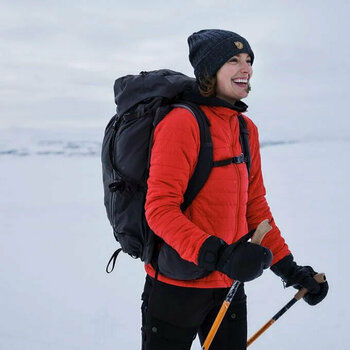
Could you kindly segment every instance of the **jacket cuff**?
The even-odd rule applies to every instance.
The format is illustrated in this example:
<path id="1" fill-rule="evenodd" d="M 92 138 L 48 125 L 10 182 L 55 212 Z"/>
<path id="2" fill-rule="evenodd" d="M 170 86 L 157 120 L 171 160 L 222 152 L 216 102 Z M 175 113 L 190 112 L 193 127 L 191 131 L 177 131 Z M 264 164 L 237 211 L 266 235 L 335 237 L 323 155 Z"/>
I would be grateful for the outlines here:
<path id="1" fill-rule="evenodd" d="M 223 240 L 215 236 L 211 236 L 205 240 L 201 247 L 199 251 L 198 258 L 198 266 L 202 267 L 209 271 L 213 271 L 216 270 L 216 266 L 221 252 L 227 245 Z"/>

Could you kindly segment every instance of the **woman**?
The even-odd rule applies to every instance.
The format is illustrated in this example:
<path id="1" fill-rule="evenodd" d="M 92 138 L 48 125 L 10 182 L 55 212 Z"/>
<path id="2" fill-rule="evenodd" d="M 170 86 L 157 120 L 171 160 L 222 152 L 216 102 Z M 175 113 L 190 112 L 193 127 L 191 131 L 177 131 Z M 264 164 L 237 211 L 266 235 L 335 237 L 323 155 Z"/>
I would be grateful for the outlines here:
<path id="1" fill-rule="evenodd" d="M 327 295 L 328 283 L 318 285 L 313 278 L 315 271 L 310 267 L 298 266 L 274 221 L 266 200 L 261 168 L 257 127 L 249 118 L 244 116 L 249 132 L 249 141 L 251 157 L 251 169 L 249 175 L 245 163 L 233 164 L 213 168 L 205 185 L 188 208 L 183 213 L 180 208 L 187 185 L 196 164 L 200 145 L 198 124 L 190 112 L 183 108 L 174 108 L 157 127 L 154 134 L 147 196 L 145 205 L 147 221 L 152 230 L 165 242 L 158 256 L 158 268 L 146 265 L 147 277 L 143 295 L 142 314 L 142 350 L 168 349 L 181 350 L 189 349 L 197 333 L 202 344 L 234 279 L 246 282 L 258 277 L 269 267 L 288 284 L 297 288 L 306 287 L 309 291 L 304 300 L 313 305 L 319 302 Z M 197 100 L 209 120 L 213 146 L 214 161 L 236 157 L 242 153 L 239 137 L 239 127 L 238 116 L 248 108 L 242 101 L 249 93 L 254 55 L 247 40 L 233 32 L 221 30 L 203 30 L 191 35 L 188 39 L 190 59 L 201 95 Z M 246 299 L 242 282 L 210 348 L 213 349 L 245 349 L 247 340 Z M 259 245 L 247 242 L 244 235 L 265 219 L 269 219 L 272 229 Z M 185 274 L 191 269 L 199 271 L 195 278 L 181 278 L 181 268 Z"/>

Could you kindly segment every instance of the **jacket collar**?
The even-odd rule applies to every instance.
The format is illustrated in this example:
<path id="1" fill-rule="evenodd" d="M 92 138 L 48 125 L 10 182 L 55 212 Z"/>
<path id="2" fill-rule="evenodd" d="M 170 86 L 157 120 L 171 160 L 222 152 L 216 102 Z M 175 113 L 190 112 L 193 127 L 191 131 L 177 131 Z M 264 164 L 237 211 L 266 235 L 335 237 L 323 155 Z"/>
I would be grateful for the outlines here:
<path id="1" fill-rule="evenodd" d="M 245 103 L 240 100 L 236 100 L 235 104 L 231 104 L 223 100 L 216 97 L 205 97 L 201 95 L 197 84 L 195 82 L 193 85 L 186 89 L 182 95 L 182 99 L 188 101 L 201 105 L 211 106 L 218 107 L 225 107 L 236 111 L 242 113 L 246 111 L 248 107 Z"/>

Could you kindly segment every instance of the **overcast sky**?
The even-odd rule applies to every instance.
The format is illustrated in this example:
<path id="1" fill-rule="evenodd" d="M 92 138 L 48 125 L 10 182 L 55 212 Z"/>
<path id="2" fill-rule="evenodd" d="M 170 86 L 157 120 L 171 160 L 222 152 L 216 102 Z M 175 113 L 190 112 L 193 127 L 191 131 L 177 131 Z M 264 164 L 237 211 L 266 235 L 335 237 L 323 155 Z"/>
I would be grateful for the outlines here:
<path id="1" fill-rule="evenodd" d="M 54 127 L 103 126 L 115 111 L 112 87 L 116 77 L 127 74 L 135 74 L 142 70 L 168 68 L 193 75 L 188 59 L 187 37 L 195 31 L 206 28 L 217 28 L 235 31 L 248 39 L 255 54 L 254 71 L 251 94 L 245 101 L 249 106 L 248 115 L 257 123 L 264 134 L 271 137 L 277 133 L 283 137 L 290 138 L 297 133 L 304 137 L 309 135 L 318 136 L 347 137 L 349 131 L 348 102 L 350 98 L 348 79 L 350 70 L 349 57 L 350 8 L 348 0 L 284 0 L 230 0 L 194 0 L 160 1 L 148 0 L 106 1 L 83 0 L 66 1 L 2 0 L 0 7 L 0 128 L 17 126 Z"/>

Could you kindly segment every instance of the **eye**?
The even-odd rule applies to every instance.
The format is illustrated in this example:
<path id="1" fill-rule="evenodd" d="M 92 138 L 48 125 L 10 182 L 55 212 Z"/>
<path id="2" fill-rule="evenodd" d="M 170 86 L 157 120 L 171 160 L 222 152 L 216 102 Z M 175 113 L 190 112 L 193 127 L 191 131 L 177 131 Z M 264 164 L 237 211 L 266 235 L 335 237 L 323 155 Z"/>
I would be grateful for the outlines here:
<path id="1" fill-rule="evenodd" d="M 252 61 L 249 57 L 246 61 L 246 63 L 249 63 L 247 64 L 252 65 Z"/>
<path id="2" fill-rule="evenodd" d="M 227 62 L 232 63 L 238 63 L 239 60 L 238 57 L 234 57 L 236 56 L 233 57 Z"/>

